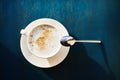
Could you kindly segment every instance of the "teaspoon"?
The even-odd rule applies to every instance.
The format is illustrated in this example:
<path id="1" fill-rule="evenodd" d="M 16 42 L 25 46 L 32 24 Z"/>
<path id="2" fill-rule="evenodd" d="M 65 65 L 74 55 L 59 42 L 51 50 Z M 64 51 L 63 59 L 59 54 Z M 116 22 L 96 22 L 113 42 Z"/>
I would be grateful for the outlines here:
<path id="1" fill-rule="evenodd" d="M 63 36 L 61 40 L 60 39 L 60 43 L 64 46 L 71 46 L 75 44 L 77 42 L 92 43 L 101 43 L 101 41 L 99 40 L 75 40 L 73 37 L 69 36 Z"/>

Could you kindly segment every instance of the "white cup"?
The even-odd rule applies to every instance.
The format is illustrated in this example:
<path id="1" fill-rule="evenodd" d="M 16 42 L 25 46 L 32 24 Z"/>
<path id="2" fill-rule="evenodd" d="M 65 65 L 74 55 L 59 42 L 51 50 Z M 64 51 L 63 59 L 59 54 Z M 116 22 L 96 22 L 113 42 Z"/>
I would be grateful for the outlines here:
<path id="1" fill-rule="evenodd" d="M 58 29 L 53 25 L 51 24 L 53 20 L 54 21 L 56 20 L 48 19 L 48 22 L 45 22 L 46 19 L 38 19 L 40 20 L 36 20 L 30 23 L 26 28 L 21 30 L 21 34 L 26 36 L 27 40 L 27 45 L 30 52 L 35 55 L 42 58 L 48 58 L 53 56 L 56 55 L 61 48 L 62 45 L 60 43 L 61 36 Z M 56 22 L 58 23 L 57 20 Z M 28 29 L 29 27 L 29 31 Z"/>

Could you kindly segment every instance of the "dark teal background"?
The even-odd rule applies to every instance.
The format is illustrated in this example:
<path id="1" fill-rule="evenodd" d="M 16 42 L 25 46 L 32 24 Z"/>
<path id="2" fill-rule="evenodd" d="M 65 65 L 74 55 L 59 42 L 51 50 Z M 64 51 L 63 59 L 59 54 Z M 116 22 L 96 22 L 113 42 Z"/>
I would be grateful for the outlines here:
<path id="1" fill-rule="evenodd" d="M 2 80 L 55 80 L 77 80 L 75 79 L 82 80 L 120 80 L 120 4 L 119 0 L 0 0 L 0 55 L 1 68 L 0 72 L 2 76 Z M 37 68 L 26 61 L 21 52 L 20 47 L 20 30 L 24 28 L 31 22 L 35 20 L 40 18 L 50 18 L 55 19 L 62 23 L 65 26 L 69 33 L 77 39 L 96 39 L 102 40 L 103 44 L 90 44 L 84 43 L 76 44 L 72 46 L 68 56 L 67 57 L 62 63 L 55 67 L 48 69 Z"/>

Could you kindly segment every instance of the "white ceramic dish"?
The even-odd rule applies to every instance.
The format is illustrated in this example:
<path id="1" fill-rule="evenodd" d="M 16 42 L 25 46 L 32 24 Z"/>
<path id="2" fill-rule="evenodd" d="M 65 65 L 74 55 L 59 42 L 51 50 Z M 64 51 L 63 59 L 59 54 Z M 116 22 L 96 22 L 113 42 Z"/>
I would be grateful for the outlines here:
<path id="1" fill-rule="evenodd" d="M 63 61 L 66 57 L 69 51 L 69 48 L 71 47 L 66 47 L 62 46 L 60 50 L 56 53 L 57 54 L 53 56 L 48 58 L 41 58 L 31 53 L 28 48 L 27 43 L 27 36 L 23 35 L 21 37 L 20 44 L 23 55 L 27 61 L 34 65 L 38 67 L 45 68 L 49 68 L 57 65 Z M 38 22 L 36 24 L 40 23 L 38 24 L 43 23 L 41 24 L 45 23 L 49 24 L 57 28 L 59 31 L 61 35 L 61 37 L 64 36 L 68 36 L 69 35 L 67 31 L 62 24 L 55 20 L 47 18 L 43 18 L 41 23 L 41 19 L 35 20 Z M 28 31 L 32 28 L 34 27 L 32 26 L 27 26 L 26 29 Z"/>
<path id="2" fill-rule="evenodd" d="M 60 49 L 62 45 L 60 44 L 60 40 L 62 36 L 60 30 L 59 26 L 60 28 L 59 22 L 52 19 L 40 19 L 36 20 L 30 23 L 26 28 L 21 30 L 21 34 L 27 36 L 27 43 L 29 51 L 35 55 L 42 58 L 48 58 L 53 56 L 57 54 L 57 53 Z M 28 28 L 30 29 L 27 29 Z"/>

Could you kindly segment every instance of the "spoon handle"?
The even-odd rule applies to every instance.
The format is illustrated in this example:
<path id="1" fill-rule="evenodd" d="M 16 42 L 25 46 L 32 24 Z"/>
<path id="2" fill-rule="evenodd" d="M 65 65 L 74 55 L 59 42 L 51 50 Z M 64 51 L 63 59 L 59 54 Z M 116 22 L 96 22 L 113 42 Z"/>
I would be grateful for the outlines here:
<path id="1" fill-rule="evenodd" d="M 74 42 L 81 42 L 92 43 L 101 43 L 101 41 L 99 40 L 77 40 Z"/>

